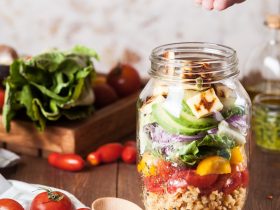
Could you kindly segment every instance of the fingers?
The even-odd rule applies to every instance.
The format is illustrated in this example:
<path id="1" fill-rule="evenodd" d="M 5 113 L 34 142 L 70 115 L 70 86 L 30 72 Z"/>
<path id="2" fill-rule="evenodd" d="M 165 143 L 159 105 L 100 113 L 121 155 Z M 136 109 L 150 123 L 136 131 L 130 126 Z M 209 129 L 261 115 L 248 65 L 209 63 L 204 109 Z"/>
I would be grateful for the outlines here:
<path id="1" fill-rule="evenodd" d="M 236 3 L 240 3 L 246 1 L 244 0 L 196 0 L 195 1 L 197 4 L 201 4 L 203 8 L 210 10 L 214 9 L 217 10 L 223 10 L 231 6 Z"/>
<path id="2" fill-rule="evenodd" d="M 213 4 L 214 9 L 219 10 L 223 10 L 231 6 L 235 3 L 235 0 L 225 0 L 227 1 L 223 0 L 215 0 L 214 5 Z"/>
<path id="3" fill-rule="evenodd" d="M 212 10 L 214 7 L 213 2 L 214 4 L 214 0 L 203 0 L 202 4 L 203 8 L 210 10 Z"/>

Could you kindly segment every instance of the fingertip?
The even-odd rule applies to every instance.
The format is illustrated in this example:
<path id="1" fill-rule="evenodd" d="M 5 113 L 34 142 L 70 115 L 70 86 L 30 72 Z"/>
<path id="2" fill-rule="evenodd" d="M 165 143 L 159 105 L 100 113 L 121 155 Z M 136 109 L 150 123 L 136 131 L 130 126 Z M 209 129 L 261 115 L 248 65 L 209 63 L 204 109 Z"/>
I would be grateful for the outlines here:
<path id="1" fill-rule="evenodd" d="M 202 7 L 208 10 L 212 10 L 214 8 L 213 5 L 213 1 L 215 0 L 204 0 L 202 3 Z"/>
<path id="2" fill-rule="evenodd" d="M 215 0 L 213 4 L 213 8 L 216 10 L 219 10 L 220 11 L 225 9 L 233 5 L 234 4 L 231 0 L 227 1 L 223 0 Z"/>

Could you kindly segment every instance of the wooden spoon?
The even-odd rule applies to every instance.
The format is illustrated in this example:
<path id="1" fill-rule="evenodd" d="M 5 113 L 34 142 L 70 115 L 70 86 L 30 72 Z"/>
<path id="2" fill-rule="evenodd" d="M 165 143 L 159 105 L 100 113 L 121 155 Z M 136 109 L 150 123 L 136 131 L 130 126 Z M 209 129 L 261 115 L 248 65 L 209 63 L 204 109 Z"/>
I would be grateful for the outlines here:
<path id="1" fill-rule="evenodd" d="M 106 197 L 104 198 L 100 198 L 94 201 L 92 205 L 92 210 L 142 210 L 140 207 L 133 203 L 127 200 L 118 198 L 110 197 Z"/>

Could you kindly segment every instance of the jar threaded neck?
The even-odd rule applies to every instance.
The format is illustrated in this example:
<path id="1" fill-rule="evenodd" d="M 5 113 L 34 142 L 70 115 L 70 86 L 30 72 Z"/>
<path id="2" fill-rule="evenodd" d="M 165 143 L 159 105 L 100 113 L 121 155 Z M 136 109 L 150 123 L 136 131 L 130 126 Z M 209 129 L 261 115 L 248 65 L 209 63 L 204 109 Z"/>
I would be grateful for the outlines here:
<path id="1" fill-rule="evenodd" d="M 149 74 L 153 77 L 165 80 L 186 82 L 191 83 L 196 83 L 198 79 L 202 79 L 204 83 L 214 83 L 222 80 L 228 78 L 237 76 L 239 72 L 238 67 L 238 60 L 236 55 L 236 51 L 231 48 L 221 45 L 199 42 L 186 42 L 182 43 L 177 43 L 164 45 L 154 49 L 150 57 L 151 63 L 151 67 Z"/>

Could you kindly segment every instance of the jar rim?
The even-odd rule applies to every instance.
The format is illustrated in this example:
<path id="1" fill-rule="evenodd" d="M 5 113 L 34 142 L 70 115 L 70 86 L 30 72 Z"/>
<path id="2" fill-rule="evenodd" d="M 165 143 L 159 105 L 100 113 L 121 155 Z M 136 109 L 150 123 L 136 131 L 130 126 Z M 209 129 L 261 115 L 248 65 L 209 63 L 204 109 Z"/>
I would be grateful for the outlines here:
<path id="1" fill-rule="evenodd" d="M 183 42 L 179 43 L 174 43 L 162 45 L 152 50 L 150 57 L 151 63 L 151 67 L 149 72 L 150 76 L 163 79 L 164 80 L 188 82 L 194 83 L 198 78 L 202 77 L 204 83 L 212 83 L 223 80 L 228 78 L 235 77 L 239 74 L 238 65 L 238 60 L 234 49 L 224 45 L 204 42 Z"/>

